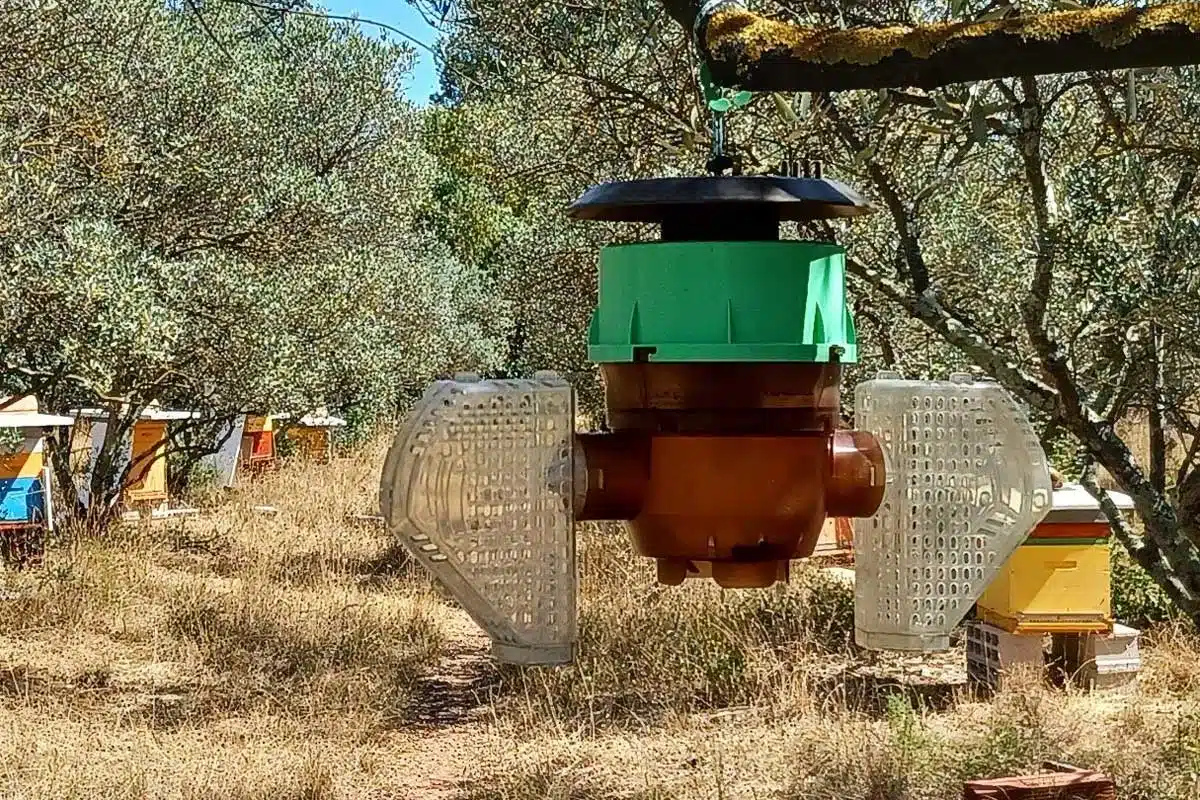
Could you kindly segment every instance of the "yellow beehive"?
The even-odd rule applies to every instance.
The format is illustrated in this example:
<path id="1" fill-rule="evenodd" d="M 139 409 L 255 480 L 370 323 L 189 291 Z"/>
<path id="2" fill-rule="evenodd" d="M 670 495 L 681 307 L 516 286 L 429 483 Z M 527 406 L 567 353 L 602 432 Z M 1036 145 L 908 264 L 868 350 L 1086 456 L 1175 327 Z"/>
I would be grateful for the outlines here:
<path id="1" fill-rule="evenodd" d="M 1109 523 L 1093 498 L 1082 487 L 1070 486 L 1055 491 L 1052 511 L 1009 559 L 976 604 L 977 618 L 1011 633 L 1032 634 L 1081 632 L 1107 632 L 1112 630 L 1111 597 L 1110 532 Z M 1130 508 L 1131 504 L 1126 496 L 1110 493 L 1119 508 Z"/>
<path id="2" fill-rule="evenodd" d="M 286 430 L 285 436 L 295 444 L 298 454 L 307 459 L 321 463 L 327 463 L 332 457 L 332 429 L 338 427 L 342 427 L 346 424 L 344 420 L 330 415 L 323 410 L 317 413 L 303 417 L 297 423 Z"/>
<path id="3" fill-rule="evenodd" d="M 169 499 L 167 480 L 166 449 L 169 435 L 168 422 L 195 418 L 195 412 L 163 410 L 153 403 L 142 412 L 132 426 L 126 456 L 130 467 L 121 501 L 127 507 L 165 507 Z M 79 419 L 87 421 L 84 447 L 90 463 L 104 440 L 110 412 L 102 409 L 83 409 L 73 412 Z M 84 486 L 90 480 L 90 476 L 84 476 Z"/>
<path id="4" fill-rule="evenodd" d="M 140 419 L 133 426 L 131 449 L 131 467 L 125 491 L 126 505 L 134 505 L 140 503 L 161 503 L 168 499 L 165 450 L 168 436 L 166 421 Z"/>

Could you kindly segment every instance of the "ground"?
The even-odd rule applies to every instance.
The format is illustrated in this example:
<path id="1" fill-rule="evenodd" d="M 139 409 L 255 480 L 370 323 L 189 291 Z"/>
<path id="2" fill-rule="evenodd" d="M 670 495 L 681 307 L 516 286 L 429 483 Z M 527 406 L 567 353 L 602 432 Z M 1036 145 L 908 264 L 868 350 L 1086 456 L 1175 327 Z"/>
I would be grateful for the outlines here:
<path id="1" fill-rule="evenodd" d="M 382 449 L 323 466 L 294 464 L 212 505 L 201 518 L 123 528 L 106 537 L 58 545 L 41 571 L 4 574 L 0 638 L 0 796 L 15 798 L 349 799 L 480 800 L 663 798 L 865 798 L 958 798 L 963 778 L 1007 774 L 1053 759 L 1107 770 L 1131 799 L 1200 797 L 1200 646 L 1188 632 L 1166 629 L 1152 633 L 1139 686 L 1092 694 L 1054 690 L 1020 675 L 994 699 L 971 698 L 961 688 L 961 652 L 925 659 L 869 659 L 848 644 L 849 597 L 843 585 L 806 570 L 787 589 L 727 593 L 706 586 L 658 587 L 618 531 L 588 528 L 581 539 L 583 637 L 578 665 L 561 670 L 501 670 L 490 661 L 486 637 L 377 528 L 346 517 L 373 511 Z M 925 675 L 924 689 L 901 694 L 889 674 Z M 264 503 L 279 509 L 273 518 L 254 513 Z"/>

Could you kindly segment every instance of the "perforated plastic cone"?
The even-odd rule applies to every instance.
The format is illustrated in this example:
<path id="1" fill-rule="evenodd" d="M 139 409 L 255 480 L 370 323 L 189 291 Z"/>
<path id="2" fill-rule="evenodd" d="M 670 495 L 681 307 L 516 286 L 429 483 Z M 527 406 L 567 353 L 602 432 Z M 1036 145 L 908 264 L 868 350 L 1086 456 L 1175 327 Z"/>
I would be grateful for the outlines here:
<path id="1" fill-rule="evenodd" d="M 993 382 L 972 382 L 969 376 L 955 376 L 949 381 L 908 381 L 886 374 L 856 386 L 856 426 L 874 434 L 882 445 L 888 468 L 883 503 L 874 518 L 855 520 L 854 536 L 856 560 L 855 620 L 857 644 L 867 649 L 936 650 L 949 648 L 949 636 L 1013 552 L 1051 509 L 1051 485 L 1047 460 L 1029 420 L 1007 392 Z"/>
<path id="2" fill-rule="evenodd" d="M 419 562 L 433 573 L 492 639 L 497 660 L 522 664 L 558 664 L 572 661 L 576 633 L 576 581 L 572 499 L 574 402 L 571 386 L 552 374 L 540 373 L 531 380 L 480 380 L 472 376 L 433 384 L 413 410 L 389 451 L 381 483 L 380 504 L 387 525 Z"/>

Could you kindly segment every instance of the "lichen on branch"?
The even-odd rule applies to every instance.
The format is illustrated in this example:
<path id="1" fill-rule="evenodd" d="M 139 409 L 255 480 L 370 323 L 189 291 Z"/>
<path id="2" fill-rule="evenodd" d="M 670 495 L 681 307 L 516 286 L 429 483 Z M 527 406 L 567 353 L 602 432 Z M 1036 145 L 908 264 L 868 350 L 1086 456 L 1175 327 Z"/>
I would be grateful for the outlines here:
<path id="1" fill-rule="evenodd" d="M 1013 16 L 989 21 L 840 29 L 791 24 L 767 18 L 735 6 L 720 9 L 702 26 L 701 49 L 718 83 L 762 90 L 834 90 L 913 86 L 930 88 L 956 82 L 1038 74 L 1191 64 L 1200 62 L 1200 3 L 1175 3 L 1148 8 L 1108 7 Z M 667 2 L 668 10 L 682 22 L 693 3 Z"/>

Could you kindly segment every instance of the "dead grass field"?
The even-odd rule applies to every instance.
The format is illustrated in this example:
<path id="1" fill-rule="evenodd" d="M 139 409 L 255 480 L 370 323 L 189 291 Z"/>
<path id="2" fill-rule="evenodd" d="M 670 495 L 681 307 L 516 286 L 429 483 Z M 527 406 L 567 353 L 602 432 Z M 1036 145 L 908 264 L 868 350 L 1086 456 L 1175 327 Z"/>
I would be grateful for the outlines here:
<path id="1" fill-rule="evenodd" d="M 1123 798 L 1200 798 L 1200 642 L 1178 630 L 1155 632 L 1138 687 L 1093 695 L 1052 690 L 1020 677 L 990 703 L 951 690 L 928 701 L 908 699 L 865 677 L 881 665 L 855 653 L 849 642 L 850 596 L 846 588 L 812 571 L 784 590 L 724 593 L 707 586 L 657 587 L 649 566 L 632 558 L 620 533 L 591 528 L 582 535 L 582 640 L 579 664 L 563 670 L 498 670 L 487 658 L 487 640 L 398 552 L 383 531 L 346 522 L 345 514 L 373 511 L 382 448 L 326 466 L 292 465 L 239 493 L 203 518 L 121 529 L 105 540 L 60 545 L 40 572 L 5 573 L 0 588 L 0 798 L 184 798 L 188 800 L 476 799 L 521 800 L 801 798 L 883 800 L 957 798 L 963 778 L 1012 773 L 1051 759 L 1104 769 L 1119 779 Z M 889 667 L 952 677 L 961 672 L 953 654 L 923 663 L 896 661 Z M 250 507 L 266 502 L 280 509 L 276 517 L 256 516 Z"/>

